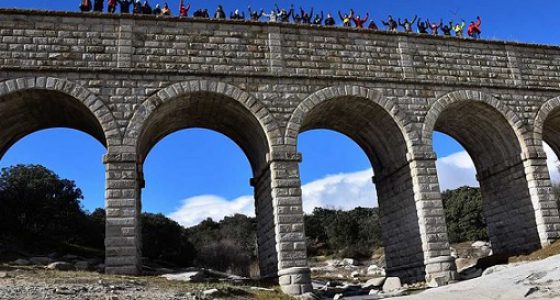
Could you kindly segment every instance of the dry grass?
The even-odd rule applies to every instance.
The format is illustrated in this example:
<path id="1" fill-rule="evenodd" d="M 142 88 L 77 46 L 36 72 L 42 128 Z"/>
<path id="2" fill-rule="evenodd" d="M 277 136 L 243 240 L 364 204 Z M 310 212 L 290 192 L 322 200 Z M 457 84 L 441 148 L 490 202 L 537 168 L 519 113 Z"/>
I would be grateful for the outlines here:
<path id="1" fill-rule="evenodd" d="M 532 261 L 541 260 L 546 258 L 552 256 L 560 254 L 560 240 L 559 240 L 548 246 L 541 249 L 535 251 L 527 255 L 525 255 L 510 257 L 509 260 L 510 263 L 515 262 L 528 261 Z"/>

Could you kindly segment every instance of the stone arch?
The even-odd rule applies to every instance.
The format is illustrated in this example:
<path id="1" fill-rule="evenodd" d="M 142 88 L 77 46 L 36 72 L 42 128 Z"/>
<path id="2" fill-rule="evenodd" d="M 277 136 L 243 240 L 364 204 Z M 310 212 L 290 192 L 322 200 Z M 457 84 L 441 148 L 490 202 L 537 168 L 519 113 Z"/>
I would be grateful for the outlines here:
<path id="1" fill-rule="evenodd" d="M 107 147 L 121 142 L 121 135 L 113 114 L 106 104 L 86 88 L 68 80 L 52 77 L 29 77 L 6 80 L 0 83 L 0 112 L 7 115 L 0 120 L 1 133 L 0 138 L 0 158 L 6 150 L 23 136 L 38 130 L 56 127 L 68 127 L 83 131 L 91 135 Z"/>
<path id="2" fill-rule="evenodd" d="M 292 152 L 296 152 L 297 146 L 297 136 L 302 132 L 314 128 L 306 128 L 305 120 L 313 109 L 322 106 L 334 100 L 347 99 L 363 105 L 370 105 L 379 108 L 379 112 L 388 117 L 394 124 L 403 138 L 405 148 L 409 150 L 413 140 L 410 127 L 405 112 L 398 107 L 395 103 L 384 98 L 381 91 L 358 86 L 353 86 L 347 85 L 343 86 L 329 87 L 316 91 L 301 102 L 293 112 L 287 125 L 284 140 L 286 145 L 290 146 Z M 373 150 L 365 148 L 364 144 L 350 134 L 345 134 L 347 135 L 361 146 L 369 157 L 373 164 L 377 164 L 380 159 L 376 158 Z M 334 120 L 339 116 L 334 115 L 328 117 Z M 404 155 L 409 152 L 405 150 Z M 369 122 L 376 122 L 373 119 Z M 367 119 L 362 121 L 367 123 Z M 341 130 L 333 129 L 340 132 Z"/>
<path id="3" fill-rule="evenodd" d="M 433 132 L 437 130 L 451 136 L 461 144 L 469 154 L 474 163 L 483 198 L 483 207 L 494 252 L 498 254 L 517 254 L 536 249 L 540 245 L 534 209 L 524 164 L 528 149 L 525 143 L 527 132 L 524 121 L 498 99 L 479 91 L 456 91 L 445 95 L 431 105 L 422 128 L 422 141 L 431 149 Z"/>
<path id="4" fill-rule="evenodd" d="M 544 102 L 539 109 L 535 119 L 533 131 L 533 141 L 536 149 L 542 149 L 542 143 L 546 141 L 558 156 L 560 153 L 560 97 L 557 97 Z"/>
<path id="5" fill-rule="evenodd" d="M 279 127 L 272 115 L 262 103 L 250 94 L 235 86 L 222 82 L 207 80 L 191 80 L 173 84 L 161 90 L 143 102 L 136 110 L 126 130 L 123 142 L 126 149 L 131 151 L 129 158 L 134 156 L 140 184 L 136 193 L 137 208 L 141 207 L 140 202 L 140 190 L 143 186 L 143 163 L 151 148 L 164 137 L 179 130 L 197 127 L 216 131 L 230 138 L 240 147 L 247 157 L 253 172 L 253 178 L 249 181 L 254 188 L 256 218 L 259 229 L 257 233 L 260 271 L 262 276 L 277 276 L 279 261 L 278 248 L 275 233 L 278 220 L 275 216 L 272 188 L 273 174 L 270 168 L 270 157 L 271 149 L 282 142 Z M 141 240 L 137 237 L 137 242 L 141 245 Z"/>
<path id="6" fill-rule="evenodd" d="M 431 105 L 426 116 L 422 129 L 422 139 L 424 143 L 431 146 L 434 127 L 441 113 L 448 107 L 455 104 L 467 101 L 471 101 L 483 103 L 491 107 L 501 114 L 508 122 L 516 134 L 517 138 L 525 151 L 524 140 L 523 138 L 527 131 L 525 127 L 525 122 L 513 111 L 499 100 L 492 96 L 479 91 L 467 90 L 462 90 L 460 91 L 453 91 L 441 97 Z"/>
<path id="7" fill-rule="evenodd" d="M 382 236 L 385 248 L 387 268 L 389 274 L 400 277 L 408 282 L 424 279 L 425 271 L 422 231 L 416 204 L 414 184 L 409 156 L 414 136 L 411 132 L 412 128 L 405 114 L 398 106 L 384 98 L 380 91 L 357 86 L 339 86 L 322 89 L 307 97 L 294 111 L 287 126 L 285 142 L 295 152 L 297 148 L 297 137 L 302 132 L 314 129 L 329 129 L 344 134 L 358 144 L 368 157 L 375 174 L 373 179 L 377 190 L 382 228 Z"/>
<path id="8" fill-rule="evenodd" d="M 209 80 L 192 80 L 173 84 L 161 90 L 143 102 L 136 110 L 125 132 L 124 139 L 124 145 L 137 147 L 139 157 L 142 162 L 151 147 L 144 146 L 141 136 L 149 125 L 149 119 L 158 114 L 172 103 L 186 97 L 190 100 L 197 100 L 211 102 L 222 102 L 225 107 L 212 107 L 208 113 L 212 113 L 211 109 L 219 109 L 235 107 L 239 111 L 231 113 L 230 117 L 239 114 L 244 114 L 243 118 L 252 118 L 256 121 L 250 129 L 262 132 L 262 136 L 266 143 L 266 149 L 260 149 L 260 158 L 264 159 L 261 163 L 265 163 L 264 154 L 268 153 L 274 145 L 281 143 L 281 135 L 275 119 L 265 106 L 258 100 L 248 93 L 237 87 L 226 83 Z M 251 152 L 235 134 L 230 128 L 217 128 L 212 124 L 202 124 L 205 120 L 198 120 L 193 124 L 183 124 L 178 127 L 159 134 L 153 144 L 166 135 L 176 130 L 191 127 L 206 127 L 223 133 L 233 139 L 243 150 L 251 161 Z M 252 161 L 252 166 L 256 172 L 255 166 Z M 227 121 L 226 119 L 220 121 Z"/>

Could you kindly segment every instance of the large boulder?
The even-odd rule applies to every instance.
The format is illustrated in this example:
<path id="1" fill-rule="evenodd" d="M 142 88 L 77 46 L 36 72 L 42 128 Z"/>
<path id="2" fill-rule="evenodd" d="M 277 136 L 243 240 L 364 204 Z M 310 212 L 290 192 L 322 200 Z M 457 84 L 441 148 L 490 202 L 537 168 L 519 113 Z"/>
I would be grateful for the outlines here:
<path id="1" fill-rule="evenodd" d="M 475 242 L 470 245 L 473 249 L 473 256 L 478 257 L 486 257 L 492 255 L 492 250 L 490 242 L 478 241 Z"/>
<path id="2" fill-rule="evenodd" d="M 400 278 L 396 277 L 388 277 L 384 282 L 382 290 L 385 292 L 389 292 L 397 290 L 402 289 L 402 286 Z"/>
<path id="3" fill-rule="evenodd" d="M 383 282 L 384 283 L 386 278 L 384 277 L 376 277 L 378 278 L 373 278 L 362 284 L 362 287 L 365 289 L 370 289 L 379 288 L 383 286 Z"/>
<path id="4" fill-rule="evenodd" d="M 384 268 L 382 268 L 376 265 L 370 265 L 367 269 L 367 275 L 371 276 L 380 277 L 384 277 L 386 274 Z"/>
<path id="5" fill-rule="evenodd" d="M 200 271 L 190 271 L 192 272 L 187 272 L 175 274 L 165 274 L 160 276 L 163 277 L 167 279 L 167 280 L 176 281 L 194 282 L 198 282 L 203 281 L 206 277 L 204 272 Z"/>

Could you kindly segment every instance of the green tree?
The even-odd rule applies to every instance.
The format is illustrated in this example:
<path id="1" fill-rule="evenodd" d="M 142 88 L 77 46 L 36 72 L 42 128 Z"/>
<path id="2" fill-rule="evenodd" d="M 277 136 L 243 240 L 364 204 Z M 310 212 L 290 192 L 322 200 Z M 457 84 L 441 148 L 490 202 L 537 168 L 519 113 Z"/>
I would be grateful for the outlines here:
<path id="1" fill-rule="evenodd" d="M 482 199 L 479 188 L 467 187 L 462 187 L 454 190 L 448 190 L 442 193 L 443 202 L 447 223 L 449 239 L 451 243 L 456 243 L 465 241 L 480 240 L 487 240 L 488 236 L 486 224 L 483 214 Z"/>
<path id="2" fill-rule="evenodd" d="M 76 187 L 74 181 L 60 178 L 55 173 L 40 165 L 17 165 L 2 169 L 0 177 L 0 232 L 5 236 L 16 237 L 25 244 L 39 244 L 46 238 L 51 241 L 65 241 L 70 243 L 80 240 L 80 236 L 86 216 L 80 206 L 80 201 L 83 197 L 80 189 Z"/>
<path id="3" fill-rule="evenodd" d="M 153 260 L 157 260 L 173 264 L 179 266 L 190 266 L 195 258 L 195 249 L 188 239 L 187 232 L 183 227 L 176 222 L 166 217 L 162 214 L 142 213 L 142 220 L 143 255 Z"/>

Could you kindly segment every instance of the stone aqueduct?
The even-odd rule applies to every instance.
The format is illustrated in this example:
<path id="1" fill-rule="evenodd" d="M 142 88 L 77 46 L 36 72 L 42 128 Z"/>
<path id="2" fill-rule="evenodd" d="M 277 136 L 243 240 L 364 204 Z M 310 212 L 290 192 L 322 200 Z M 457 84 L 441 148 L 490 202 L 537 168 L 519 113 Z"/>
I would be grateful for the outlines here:
<path id="1" fill-rule="evenodd" d="M 165 136 L 183 128 L 202 127 L 224 133 L 242 148 L 252 167 L 258 230 L 258 252 L 262 277 L 277 277 L 285 293 L 300 294 L 310 288 L 304 233 L 297 141 L 298 133 L 317 128 L 332 129 L 350 137 L 365 151 L 373 167 L 377 186 L 388 272 L 409 281 L 437 279 L 444 282 L 455 277 L 455 267 L 450 252 L 432 144 L 433 130 L 444 132 L 459 141 L 473 158 L 483 194 L 484 210 L 495 253 L 519 253 L 547 245 L 559 237 L 560 221 L 551 188 L 543 140 L 560 154 L 560 47 L 399 34 L 339 28 L 320 28 L 296 25 L 166 18 L 7 10 L 0 10 L 0 156 L 24 135 L 49 127 L 69 127 L 89 133 L 107 147 L 103 162 L 106 167 L 106 272 L 133 274 L 139 272 L 141 239 L 139 219 L 144 159 L 152 147 Z"/>

